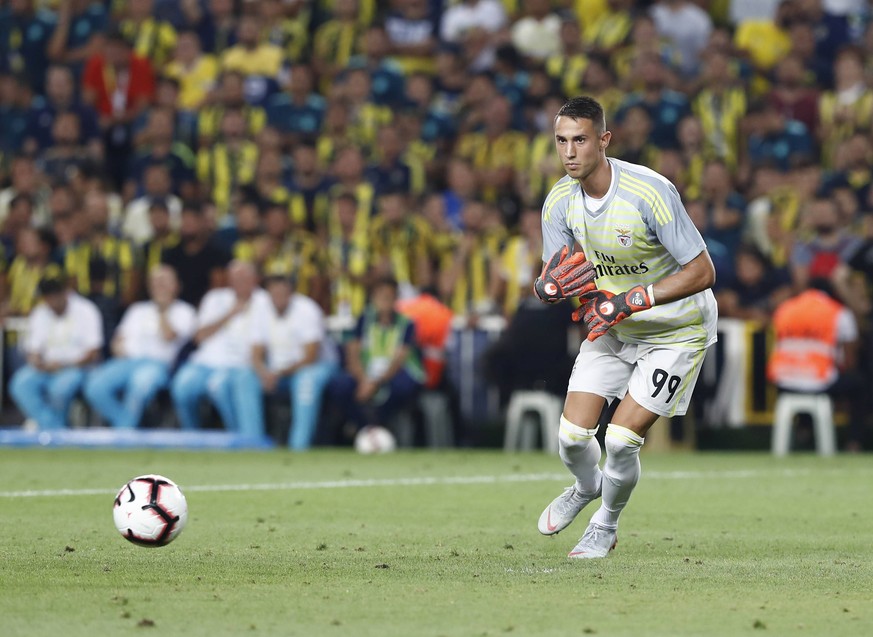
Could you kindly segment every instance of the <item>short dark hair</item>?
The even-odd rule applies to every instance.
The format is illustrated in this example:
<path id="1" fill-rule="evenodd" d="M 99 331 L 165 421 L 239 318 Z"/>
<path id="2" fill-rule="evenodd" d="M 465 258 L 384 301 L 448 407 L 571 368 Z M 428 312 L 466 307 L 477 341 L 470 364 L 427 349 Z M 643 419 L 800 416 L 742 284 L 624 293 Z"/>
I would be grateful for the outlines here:
<path id="1" fill-rule="evenodd" d="M 399 291 L 399 283 L 393 276 L 385 275 L 377 278 L 372 282 L 371 292 L 383 287 L 390 287 L 396 295 Z"/>
<path id="2" fill-rule="evenodd" d="M 572 98 L 563 105 L 557 113 L 556 117 L 568 117 L 574 120 L 583 119 L 590 119 L 599 133 L 603 133 L 606 129 L 606 124 L 604 112 L 602 107 L 595 99 L 585 96 Z"/>
<path id="3" fill-rule="evenodd" d="M 55 266 L 50 266 L 46 271 L 38 284 L 37 290 L 40 296 L 47 296 L 64 292 L 66 290 L 67 282 L 65 275 Z"/>

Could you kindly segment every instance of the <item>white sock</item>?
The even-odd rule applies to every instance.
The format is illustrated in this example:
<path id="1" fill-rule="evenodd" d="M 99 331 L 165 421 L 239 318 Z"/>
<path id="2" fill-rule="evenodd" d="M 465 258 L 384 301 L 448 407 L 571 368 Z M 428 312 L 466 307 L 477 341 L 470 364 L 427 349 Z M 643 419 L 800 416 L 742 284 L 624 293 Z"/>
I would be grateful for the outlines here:
<path id="1" fill-rule="evenodd" d="M 603 470 L 602 501 L 601 508 L 591 517 L 591 522 L 607 528 L 617 528 L 620 513 L 626 505 L 641 473 L 639 454 L 644 439 L 630 429 L 609 423 L 605 438 L 607 457 Z"/>
<path id="2" fill-rule="evenodd" d="M 576 489 L 587 495 L 595 493 L 601 488 L 601 471 L 599 465 L 601 454 L 600 443 L 594 438 L 599 428 L 587 429 L 576 426 L 570 422 L 562 415 L 560 420 L 559 441 L 559 454 L 562 460 L 569 470 L 576 478 Z"/>

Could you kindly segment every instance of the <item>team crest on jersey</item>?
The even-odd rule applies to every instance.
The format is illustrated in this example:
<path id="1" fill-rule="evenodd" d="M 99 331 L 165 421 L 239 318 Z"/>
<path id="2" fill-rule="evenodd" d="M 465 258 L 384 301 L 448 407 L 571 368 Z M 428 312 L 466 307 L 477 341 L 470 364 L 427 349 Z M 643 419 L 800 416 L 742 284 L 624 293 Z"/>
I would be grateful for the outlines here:
<path id="1" fill-rule="evenodd" d="M 633 240 L 631 236 L 631 231 L 630 229 L 618 227 L 614 229 L 617 233 L 617 240 L 620 245 L 625 248 L 629 247 L 633 244 Z"/>

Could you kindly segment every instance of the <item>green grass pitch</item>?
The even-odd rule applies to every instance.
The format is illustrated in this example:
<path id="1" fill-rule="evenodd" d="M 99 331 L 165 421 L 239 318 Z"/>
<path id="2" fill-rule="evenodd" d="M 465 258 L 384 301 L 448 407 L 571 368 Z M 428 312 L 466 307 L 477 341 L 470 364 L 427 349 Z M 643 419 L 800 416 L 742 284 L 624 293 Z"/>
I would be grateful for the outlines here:
<path id="1" fill-rule="evenodd" d="M 236 453 L 9 449 L 0 451 L 0 633 L 6 637 L 163 635 L 404 636 L 566 636 L 873 635 L 873 461 L 863 456 L 822 459 L 806 455 L 777 460 L 762 454 L 643 454 L 643 477 L 623 517 L 617 550 L 603 561 L 570 561 L 565 557 L 584 529 L 590 510 L 556 538 L 540 537 L 535 525 L 542 508 L 570 482 L 557 456 L 492 452 L 403 453 L 366 458 L 346 451 Z M 178 481 L 189 501 L 189 525 L 173 545 L 158 549 L 139 548 L 123 540 L 113 528 L 111 508 L 114 491 L 132 476 L 155 471 Z"/>

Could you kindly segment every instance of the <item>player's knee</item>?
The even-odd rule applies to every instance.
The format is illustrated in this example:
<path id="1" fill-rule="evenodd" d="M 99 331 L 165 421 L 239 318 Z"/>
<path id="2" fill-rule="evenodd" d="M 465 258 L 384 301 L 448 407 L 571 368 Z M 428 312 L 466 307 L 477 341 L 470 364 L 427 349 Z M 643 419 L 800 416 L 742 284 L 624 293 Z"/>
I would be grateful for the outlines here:
<path id="1" fill-rule="evenodd" d="M 559 435 L 559 440 L 562 447 L 583 447 L 588 445 L 595 437 L 598 430 L 598 425 L 591 429 L 581 427 L 570 422 L 566 417 L 562 415 L 560 424 Z"/>
<path id="2" fill-rule="evenodd" d="M 643 438 L 631 430 L 627 428 L 612 423 L 608 425 L 604 443 L 607 452 L 610 456 L 621 457 L 629 457 L 636 456 L 639 452 L 644 442 Z"/>

